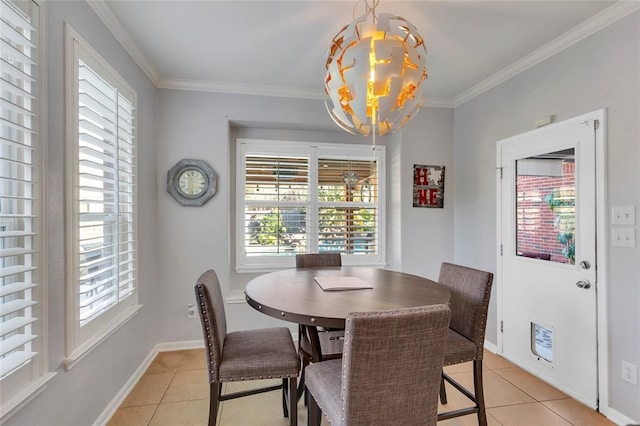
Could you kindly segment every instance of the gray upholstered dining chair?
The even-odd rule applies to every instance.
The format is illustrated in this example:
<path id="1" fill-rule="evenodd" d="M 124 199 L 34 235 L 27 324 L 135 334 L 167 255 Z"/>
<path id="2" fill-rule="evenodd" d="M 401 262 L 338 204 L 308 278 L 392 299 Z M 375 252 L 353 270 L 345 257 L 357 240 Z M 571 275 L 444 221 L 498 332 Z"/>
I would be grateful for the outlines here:
<path id="1" fill-rule="evenodd" d="M 301 380 L 301 384 L 304 385 L 304 373 L 306 368 L 310 363 L 341 358 L 344 334 L 344 330 L 336 329 L 326 329 L 319 327 L 312 329 L 306 326 L 299 324 L 298 331 L 298 346 L 302 364 Z M 296 269 L 309 268 L 338 267 L 342 266 L 341 253 L 300 253 L 296 255 Z M 314 345 L 321 349 L 320 353 L 314 355 L 312 348 Z"/>
<path id="2" fill-rule="evenodd" d="M 337 267 L 342 266 L 341 255 L 340 253 L 328 252 L 330 253 L 302 253 L 296 254 L 296 268 L 307 268 L 330 267 Z"/>
<path id="3" fill-rule="evenodd" d="M 373 425 L 380 426 L 425 426 L 436 425 L 439 387 L 442 369 L 444 347 L 451 314 L 448 305 L 429 306 L 376 312 L 350 313 L 346 320 L 344 352 L 342 360 L 331 360 L 310 365 L 307 369 L 306 387 L 310 397 L 309 404 L 308 425 L 319 426 L 323 412 L 332 425 L 365 426 Z"/>
<path id="4" fill-rule="evenodd" d="M 479 425 L 483 426 L 487 424 L 484 399 L 482 368 L 483 352 L 488 307 L 493 279 L 493 274 L 488 272 L 445 262 L 441 266 L 438 282 L 449 289 L 451 294 L 450 305 L 452 314 L 450 327 L 447 337 L 444 358 L 444 366 L 473 361 L 474 393 L 471 392 L 443 371 L 440 389 L 440 399 L 443 405 L 447 403 L 445 381 L 449 383 L 474 403 L 473 407 L 439 413 L 439 421 L 455 417 L 477 413 Z"/>
<path id="5" fill-rule="evenodd" d="M 289 329 L 285 327 L 276 327 L 227 333 L 224 303 L 218 279 L 214 270 L 208 270 L 199 277 L 195 285 L 195 294 L 203 330 L 210 387 L 210 395 L 209 426 L 216 425 L 219 402 L 236 398 L 274 390 L 282 389 L 282 400 L 284 416 L 289 417 L 291 425 L 297 425 L 297 379 L 300 368 L 298 355 Z M 222 383 L 227 382 L 268 379 L 281 379 L 282 383 L 278 385 L 227 394 L 222 394 Z"/>

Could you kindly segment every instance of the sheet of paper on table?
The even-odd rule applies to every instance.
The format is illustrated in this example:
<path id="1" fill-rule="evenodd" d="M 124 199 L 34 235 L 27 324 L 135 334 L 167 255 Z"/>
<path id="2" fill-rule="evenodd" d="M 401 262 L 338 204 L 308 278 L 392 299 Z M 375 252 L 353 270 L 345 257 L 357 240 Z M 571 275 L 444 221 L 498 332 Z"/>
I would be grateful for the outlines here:
<path id="1" fill-rule="evenodd" d="M 320 285 L 323 290 L 328 291 L 354 290 L 359 289 L 371 289 L 374 287 L 357 277 L 345 276 L 318 276 L 313 278 Z"/>

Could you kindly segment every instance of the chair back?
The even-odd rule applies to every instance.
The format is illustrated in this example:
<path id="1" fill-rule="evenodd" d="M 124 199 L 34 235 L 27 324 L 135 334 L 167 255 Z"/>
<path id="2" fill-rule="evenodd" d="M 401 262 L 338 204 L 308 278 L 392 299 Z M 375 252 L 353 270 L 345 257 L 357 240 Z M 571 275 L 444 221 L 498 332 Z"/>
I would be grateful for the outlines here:
<path id="1" fill-rule="evenodd" d="M 219 382 L 219 368 L 222 357 L 222 350 L 227 333 L 227 329 L 225 313 L 224 303 L 218 278 L 214 270 L 207 270 L 198 279 L 195 285 L 195 294 L 202 326 L 209 374 L 209 379 L 210 383 Z"/>
<path id="2" fill-rule="evenodd" d="M 487 272 L 446 262 L 441 264 L 439 283 L 447 287 L 451 292 L 450 305 L 452 314 L 450 328 L 475 343 L 478 349 L 477 359 L 482 359 L 488 308 L 494 274 Z"/>
<path id="3" fill-rule="evenodd" d="M 443 364 L 444 348 L 450 320 L 450 308 L 446 305 L 430 306 L 378 312 L 352 313 L 347 316 L 342 371 L 343 380 L 342 401 L 343 425 L 435 425 L 437 421 L 438 394 Z"/>
<path id="4" fill-rule="evenodd" d="M 304 268 L 327 267 L 338 267 L 342 266 L 340 253 L 316 253 L 312 254 L 296 254 L 296 268 Z"/>

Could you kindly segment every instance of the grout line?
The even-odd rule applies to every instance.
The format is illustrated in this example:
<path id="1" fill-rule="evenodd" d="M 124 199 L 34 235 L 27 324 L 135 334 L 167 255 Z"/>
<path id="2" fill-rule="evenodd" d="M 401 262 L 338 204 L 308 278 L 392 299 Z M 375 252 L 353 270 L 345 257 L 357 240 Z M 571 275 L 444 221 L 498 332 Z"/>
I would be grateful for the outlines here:
<path id="1" fill-rule="evenodd" d="M 158 403 L 154 412 L 149 421 L 148 425 L 150 425 L 153 420 L 159 409 L 160 405 L 162 405 L 162 402 L 167 393 L 169 388 L 173 382 L 175 378 L 177 372 L 184 361 L 186 354 L 184 351 L 180 351 L 182 352 L 182 358 L 179 365 L 176 369 L 172 369 L 172 375 L 171 379 Z M 156 358 L 157 360 L 157 355 Z"/>
<path id="2" fill-rule="evenodd" d="M 521 369 L 516 366 L 509 366 L 501 368 L 489 368 L 485 363 L 486 372 L 492 372 L 498 377 L 516 388 L 529 397 L 533 399 L 533 402 L 527 402 L 509 403 L 486 408 L 487 415 L 496 425 L 503 426 L 491 412 L 501 409 L 511 407 L 525 406 L 535 404 L 540 405 L 569 424 L 576 426 L 561 413 L 546 405 L 545 402 L 568 400 L 573 400 L 569 396 L 540 401 L 535 398 L 521 387 L 499 374 L 498 371 L 508 369 Z M 171 371 L 172 376 L 158 404 L 147 404 L 156 406 L 154 411 L 147 425 L 150 425 L 157 414 L 161 405 L 165 405 L 170 403 L 162 403 L 167 394 L 169 388 L 173 383 L 178 372 L 181 371 L 191 371 L 182 369 L 188 352 L 183 351 L 183 357 L 178 366 L 175 370 Z M 225 402 L 220 402 L 216 423 L 221 425 L 225 406 Z M 450 374 L 454 375 L 467 375 L 471 372 L 458 372 Z M 223 393 L 227 391 L 227 383 L 223 383 Z M 192 401 L 205 398 L 195 398 L 188 401 Z M 453 388 L 446 391 L 456 392 Z M 143 376 L 149 374 L 155 374 L 145 372 Z M 302 411 L 299 406 L 299 415 Z M 205 368 L 205 374 L 209 374 Z M 304 404 L 301 408 L 304 409 Z"/>

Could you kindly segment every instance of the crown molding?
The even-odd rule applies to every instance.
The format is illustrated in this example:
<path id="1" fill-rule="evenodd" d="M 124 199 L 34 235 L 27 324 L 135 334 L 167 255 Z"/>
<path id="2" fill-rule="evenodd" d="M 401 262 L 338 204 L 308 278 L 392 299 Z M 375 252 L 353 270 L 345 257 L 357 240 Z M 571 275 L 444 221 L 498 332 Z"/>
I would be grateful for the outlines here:
<path id="1" fill-rule="evenodd" d="M 194 80 L 168 79 L 161 76 L 157 70 L 116 18 L 103 0 L 87 0 L 87 2 L 122 46 L 157 88 L 179 90 L 291 98 L 319 100 L 328 99 L 323 91 L 288 87 Z M 640 1 L 623 0 L 616 3 L 533 52 L 451 99 L 447 98 L 427 98 L 423 107 L 454 108 L 459 106 L 564 50 L 580 41 L 640 9 Z"/>
<path id="2" fill-rule="evenodd" d="M 138 65 L 156 87 L 161 79 L 157 70 L 128 33 L 122 26 L 110 9 L 103 0 L 87 0 L 88 4 L 94 11 L 113 35 L 123 48 Z"/>
<path id="3" fill-rule="evenodd" d="M 454 108 L 453 100 L 449 98 L 441 98 L 431 97 L 427 96 L 425 101 L 422 107 L 441 108 Z"/>
<path id="4" fill-rule="evenodd" d="M 454 108 L 459 106 L 534 66 L 580 41 L 640 9 L 640 2 L 634 1 L 619 1 L 611 6 L 543 46 L 476 85 L 452 99 L 452 103 Z"/>
<path id="5" fill-rule="evenodd" d="M 327 97 L 323 91 L 279 86 L 260 85 L 244 83 L 235 83 L 198 80 L 172 79 L 161 79 L 157 87 L 164 89 L 209 92 L 233 94 L 279 97 L 323 100 Z"/>
<path id="6" fill-rule="evenodd" d="M 328 99 L 327 95 L 323 91 L 279 86 L 257 85 L 242 83 L 235 83 L 194 80 L 166 79 L 161 79 L 157 87 L 162 89 L 220 93 L 289 98 L 317 100 L 324 100 Z M 452 108 L 453 104 L 451 100 L 446 98 L 427 98 L 423 106 L 428 107 Z"/>

